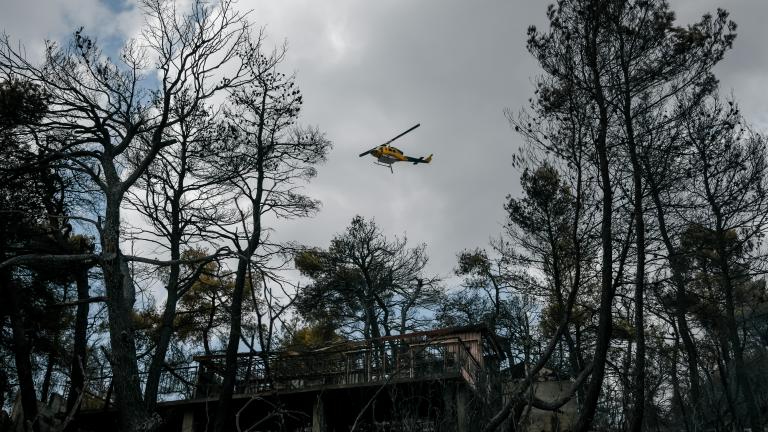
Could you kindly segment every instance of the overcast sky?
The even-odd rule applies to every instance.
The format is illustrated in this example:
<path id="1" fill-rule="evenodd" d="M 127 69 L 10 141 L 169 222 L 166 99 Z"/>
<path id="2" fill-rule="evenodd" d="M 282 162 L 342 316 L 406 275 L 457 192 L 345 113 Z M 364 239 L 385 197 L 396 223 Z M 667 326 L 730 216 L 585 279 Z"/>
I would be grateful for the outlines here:
<path id="1" fill-rule="evenodd" d="M 326 248 L 331 237 L 345 228 L 356 213 L 376 220 L 388 235 L 407 235 L 411 243 L 427 242 L 431 273 L 449 277 L 459 250 L 484 245 L 501 232 L 504 221 L 503 203 L 507 194 L 518 195 L 518 173 L 511 166 L 511 156 L 521 141 L 508 125 L 502 110 L 523 108 L 532 93 L 532 79 L 540 72 L 525 50 L 525 32 L 528 24 L 544 25 L 546 2 L 539 0 L 374 0 L 240 0 L 238 6 L 252 11 L 250 17 L 257 26 L 265 26 L 271 45 L 289 44 L 283 71 L 294 72 L 305 97 L 302 122 L 320 127 L 334 144 L 327 163 L 319 168 L 319 175 L 305 190 L 324 204 L 321 212 L 312 219 L 281 223 L 275 237 Z M 671 0 L 681 23 L 686 23 L 719 6 L 726 7 L 739 25 L 737 44 L 718 70 L 724 94 L 733 92 L 747 118 L 764 131 L 768 125 L 768 28 L 768 0 Z M 0 28 L 35 54 L 45 38 L 61 40 L 80 26 L 110 44 L 136 32 L 141 22 L 132 0 L 2 0 Z M 385 141 L 418 122 L 421 126 L 395 144 L 410 155 L 436 154 L 431 165 L 396 164 L 394 176 L 385 168 L 373 165 L 373 158 L 358 158 L 359 153 Z"/>

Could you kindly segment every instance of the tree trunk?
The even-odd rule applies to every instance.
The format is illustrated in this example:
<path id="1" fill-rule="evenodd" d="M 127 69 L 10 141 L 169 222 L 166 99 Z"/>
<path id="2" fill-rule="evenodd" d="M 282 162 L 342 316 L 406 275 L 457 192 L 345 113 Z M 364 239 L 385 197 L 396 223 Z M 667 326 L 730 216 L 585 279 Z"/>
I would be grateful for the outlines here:
<path id="1" fill-rule="evenodd" d="M 237 356 L 241 333 L 241 329 L 242 307 L 245 283 L 245 278 L 249 261 L 242 257 L 238 261 L 235 284 L 232 296 L 232 302 L 230 306 L 230 330 L 227 347 L 225 354 L 225 368 L 223 381 L 215 418 L 214 432 L 222 432 L 231 427 L 230 409 L 236 383 L 238 362 Z"/>
<path id="2" fill-rule="evenodd" d="M 675 287 L 677 303 L 674 308 L 674 315 L 682 342 L 687 356 L 691 403 L 693 407 L 693 415 L 699 412 L 700 392 L 698 351 L 691 335 L 683 302 L 686 292 L 686 285 L 684 273 L 684 265 L 681 254 L 673 244 L 667 229 L 666 218 L 658 184 L 653 175 L 653 171 L 650 167 L 649 161 L 645 159 L 646 170 L 644 170 L 649 187 L 650 195 L 654 203 L 659 232 L 666 249 L 673 283 Z"/>
<path id="3" fill-rule="evenodd" d="M 597 338 L 593 360 L 593 369 L 589 385 L 585 393 L 582 411 L 574 430 L 578 432 L 588 432 L 593 421 L 602 387 L 605 371 L 605 366 L 612 330 L 612 309 L 615 289 L 612 278 L 613 274 L 613 232 L 612 227 L 613 199 L 612 184 L 609 167 L 607 142 L 608 113 L 601 80 L 601 70 L 598 64 L 598 36 L 603 4 L 598 0 L 592 0 L 589 5 L 590 18 L 587 22 L 588 45 L 586 49 L 588 57 L 588 68 L 592 75 L 594 98 L 599 112 L 599 122 L 595 147 L 599 162 L 599 171 L 603 195 L 602 202 L 601 234 L 602 248 L 601 289 Z"/>
<path id="4" fill-rule="evenodd" d="M 734 286 L 731 271 L 731 262 L 732 255 L 729 250 L 726 238 L 726 230 L 723 221 L 723 217 L 719 203 L 713 194 L 708 173 L 705 168 L 704 173 L 704 183 L 707 199 L 715 216 L 716 246 L 718 258 L 717 263 L 720 271 L 721 283 L 725 296 L 727 338 L 733 352 L 733 369 L 746 406 L 747 414 L 752 432 L 762 432 L 762 426 L 759 412 L 751 384 L 744 366 L 743 350 L 739 337 L 735 314 L 735 306 L 733 296 Z M 732 365 L 728 364 L 729 372 Z M 702 154 L 704 160 L 707 154 Z"/>
<path id="5" fill-rule="evenodd" d="M 206 325 L 203 329 L 202 334 L 202 338 L 205 355 L 208 356 L 212 355 L 209 338 L 210 332 L 214 326 L 214 321 L 216 313 L 216 296 L 214 292 L 211 296 L 211 305 L 208 318 Z"/>
<path id="6" fill-rule="evenodd" d="M 25 329 L 23 313 L 16 285 L 8 271 L 1 271 L 1 280 L 4 297 L 8 302 L 8 314 L 10 318 L 14 353 L 14 357 L 23 413 L 23 424 L 31 424 L 34 431 L 39 431 L 39 422 L 37 422 L 37 399 L 33 375 L 33 368 L 30 357 L 31 349 Z"/>
<path id="7" fill-rule="evenodd" d="M 686 432 L 690 432 L 691 428 L 690 422 L 680 387 L 677 368 L 679 353 L 680 350 L 679 345 L 679 333 L 673 323 L 674 333 L 674 348 L 672 353 L 671 372 L 671 380 L 673 391 L 673 400 L 677 402 Z"/>
<path id="8" fill-rule="evenodd" d="M 101 263 L 107 300 L 108 322 L 111 352 L 109 358 L 113 375 L 113 380 L 120 430 L 128 432 L 150 430 L 154 428 L 153 424 L 141 398 L 133 323 L 133 306 L 135 292 L 127 266 L 121 254 L 119 245 L 121 193 L 107 194 L 106 209 L 101 241 L 103 256 Z"/>
<path id="9" fill-rule="evenodd" d="M 154 410 L 157 401 L 159 384 L 169 345 L 173 335 L 179 291 L 179 279 L 181 271 L 181 264 L 176 263 L 170 266 L 168 281 L 166 288 L 167 295 L 160 328 L 157 336 L 155 350 L 153 354 L 148 373 L 144 397 L 145 403 L 150 411 Z M 169 243 L 171 261 L 178 261 L 181 256 L 181 246 L 183 235 L 181 202 L 185 192 L 184 184 L 188 167 L 187 162 L 186 150 L 189 138 L 185 136 L 182 140 L 182 145 L 179 163 L 179 177 L 176 182 L 170 201 L 171 213 Z"/>
<path id="10" fill-rule="evenodd" d="M 46 367 L 41 387 L 40 400 L 42 402 L 47 403 L 49 397 L 50 389 L 53 373 L 53 367 L 55 360 L 55 355 L 52 348 L 48 353 L 46 361 Z"/>
<path id="11" fill-rule="evenodd" d="M 72 362 L 70 368 L 70 386 L 67 401 L 67 412 L 71 411 L 77 402 L 78 397 L 84 391 L 85 370 L 87 363 L 87 331 L 89 308 L 89 303 L 85 300 L 89 300 L 89 292 L 88 269 L 84 269 L 77 272 L 75 278 L 77 289 L 78 302 L 75 320 Z"/>
<path id="12" fill-rule="evenodd" d="M 160 328 L 158 332 L 155 349 L 152 358 L 148 372 L 144 398 L 147 409 L 151 411 L 155 408 L 158 396 L 159 383 L 164 365 L 167 352 L 174 329 L 174 324 L 178 299 L 178 280 L 180 272 L 180 264 L 175 264 L 170 267 L 169 280 L 167 287 L 167 295 Z M 171 260 L 175 261 L 180 258 L 180 249 L 179 242 L 172 242 L 171 251 Z"/>
<path id="13" fill-rule="evenodd" d="M 725 274 L 724 272 L 725 287 L 727 327 L 729 341 L 733 354 L 733 368 L 738 386 L 741 390 L 744 401 L 751 430 L 759 432 L 763 430 L 759 412 L 750 380 L 745 369 L 743 350 L 738 332 L 735 315 L 735 307 L 733 297 L 733 290 L 728 272 L 727 265 L 724 265 Z"/>
<path id="14" fill-rule="evenodd" d="M 623 37 L 620 41 L 622 62 L 623 82 L 623 113 L 626 138 L 632 167 L 634 216 L 636 229 L 636 261 L 634 298 L 635 302 L 635 338 L 636 346 L 635 365 L 633 377 L 633 408 L 629 431 L 638 432 L 642 430 L 645 402 L 645 345 L 644 310 L 645 268 L 645 232 L 643 198 L 643 182 L 642 165 L 638 156 L 638 145 L 636 141 L 633 121 L 632 102 L 630 83 L 630 65 L 627 61 Z"/>
<path id="15" fill-rule="evenodd" d="M 5 406 L 6 399 L 6 395 L 9 393 L 10 389 L 7 372 L 4 368 L 0 370 L 0 406 Z M 2 420 L 0 417 L 0 426 L 3 426 Z M 5 318 L 5 313 L 0 318 Z M 4 430 L 0 428 L 0 432 Z"/>
<path id="16" fill-rule="evenodd" d="M 734 400 L 731 391 L 730 378 L 728 375 L 728 370 L 725 364 L 730 364 L 730 358 L 727 351 L 728 351 L 727 342 L 720 337 L 721 341 L 720 342 L 722 355 L 718 355 L 716 361 L 717 359 L 718 372 L 720 376 L 720 380 L 726 399 L 728 410 L 731 415 L 731 421 L 736 424 L 740 423 Z"/>

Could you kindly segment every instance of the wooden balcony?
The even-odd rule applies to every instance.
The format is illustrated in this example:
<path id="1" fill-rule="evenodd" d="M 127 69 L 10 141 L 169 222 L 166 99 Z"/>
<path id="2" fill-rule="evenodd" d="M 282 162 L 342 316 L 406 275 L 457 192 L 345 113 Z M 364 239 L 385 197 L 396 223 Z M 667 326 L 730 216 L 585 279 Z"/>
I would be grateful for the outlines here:
<path id="1" fill-rule="evenodd" d="M 282 351 L 268 354 L 255 352 L 238 354 L 238 364 L 235 394 L 249 395 L 304 392 L 376 385 L 397 384 L 419 381 L 460 380 L 476 391 L 485 386 L 490 374 L 498 373 L 499 361 L 504 358 L 495 340 L 483 327 L 475 326 L 434 330 L 362 341 L 351 341 L 304 352 Z M 224 355 L 194 356 L 190 365 L 168 365 L 161 376 L 160 397 L 162 401 L 217 399 L 223 381 Z M 90 408 L 104 407 L 111 398 L 111 376 L 103 376 L 90 380 L 89 392 L 92 396 L 84 402 Z"/>
<path id="2" fill-rule="evenodd" d="M 418 380 L 432 380 L 452 378 L 462 378 L 471 385 L 477 384 L 482 367 L 462 340 L 454 337 L 437 342 L 407 343 L 397 339 L 374 342 L 368 341 L 364 344 L 350 344 L 302 353 L 286 352 L 265 356 L 255 353 L 239 354 L 238 371 L 235 394 L 257 394 L 267 392 L 289 392 L 391 383 Z M 196 397 L 215 397 L 222 381 L 223 356 L 196 357 L 200 367 Z"/>

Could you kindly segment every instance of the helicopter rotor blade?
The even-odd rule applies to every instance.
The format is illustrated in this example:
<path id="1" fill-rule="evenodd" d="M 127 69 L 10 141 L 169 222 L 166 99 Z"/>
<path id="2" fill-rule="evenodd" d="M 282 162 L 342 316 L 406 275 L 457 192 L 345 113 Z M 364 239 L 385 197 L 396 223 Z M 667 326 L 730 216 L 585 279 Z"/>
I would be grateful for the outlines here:
<path id="1" fill-rule="evenodd" d="M 420 126 L 420 123 L 413 126 L 407 130 L 398 135 L 385 143 L 384 145 L 387 145 L 399 138 L 403 136 L 412 131 Z"/>
<path id="2" fill-rule="evenodd" d="M 371 153 L 377 148 L 375 147 L 371 149 L 364 152 L 359 155 L 359 157 L 362 157 Z"/>

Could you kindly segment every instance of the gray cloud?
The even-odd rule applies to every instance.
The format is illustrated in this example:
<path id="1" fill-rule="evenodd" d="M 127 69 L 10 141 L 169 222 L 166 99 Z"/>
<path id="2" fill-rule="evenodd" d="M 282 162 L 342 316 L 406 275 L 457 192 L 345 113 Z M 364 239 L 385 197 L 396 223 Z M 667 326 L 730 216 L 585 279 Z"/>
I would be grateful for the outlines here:
<path id="1" fill-rule="evenodd" d="M 517 194 L 519 174 L 511 168 L 511 156 L 521 141 L 509 127 L 502 113 L 504 108 L 520 109 L 533 92 L 532 80 L 540 71 L 525 50 L 525 34 L 528 24 L 544 25 L 546 3 L 536 0 L 467 2 L 462 0 L 386 1 L 241 0 L 240 6 L 251 10 L 251 20 L 265 27 L 273 45 L 288 40 L 287 71 L 296 71 L 298 84 L 305 94 L 304 122 L 321 127 L 336 146 L 306 192 L 324 202 L 323 211 L 311 220 L 277 222 L 275 238 L 326 247 L 331 237 L 345 228 L 355 213 L 375 218 L 390 235 L 406 233 L 412 242 L 427 242 L 432 272 L 447 276 L 454 266 L 455 254 L 464 248 L 484 245 L 501 231 L 504 218 L 502 207 L 506 193 Z M 740 26 L 736 46 L 718 71 L 726 92 L 733 90 L 746 116 L 764 127 L 768 122 L 768 103 L 762 93 L 767 84 L 768 49 L 764 20 L 768 13 L 768 3 L 760 0 L 672 0 L 681 22 L 688 22 L 724 3 Z M 6 32 L 29 43 L 48 37 L 62 37 L 81 24 L 101 35 L 134 34 L 139 23 L 135 9 L 124 10 L 118 15 L 103 3 L 91 0 L 25 2 L 13 0 L 4 4 L 0 25 Z M 357 158 L 359 152 L 385 141 L 418 121 L 423 126 L 397 142 L 399 147 L 413 155 L 435 154 L 433 163 L 425 166 L 395 165 L 395 174 L 373 164 L 370 158 Z"/>

